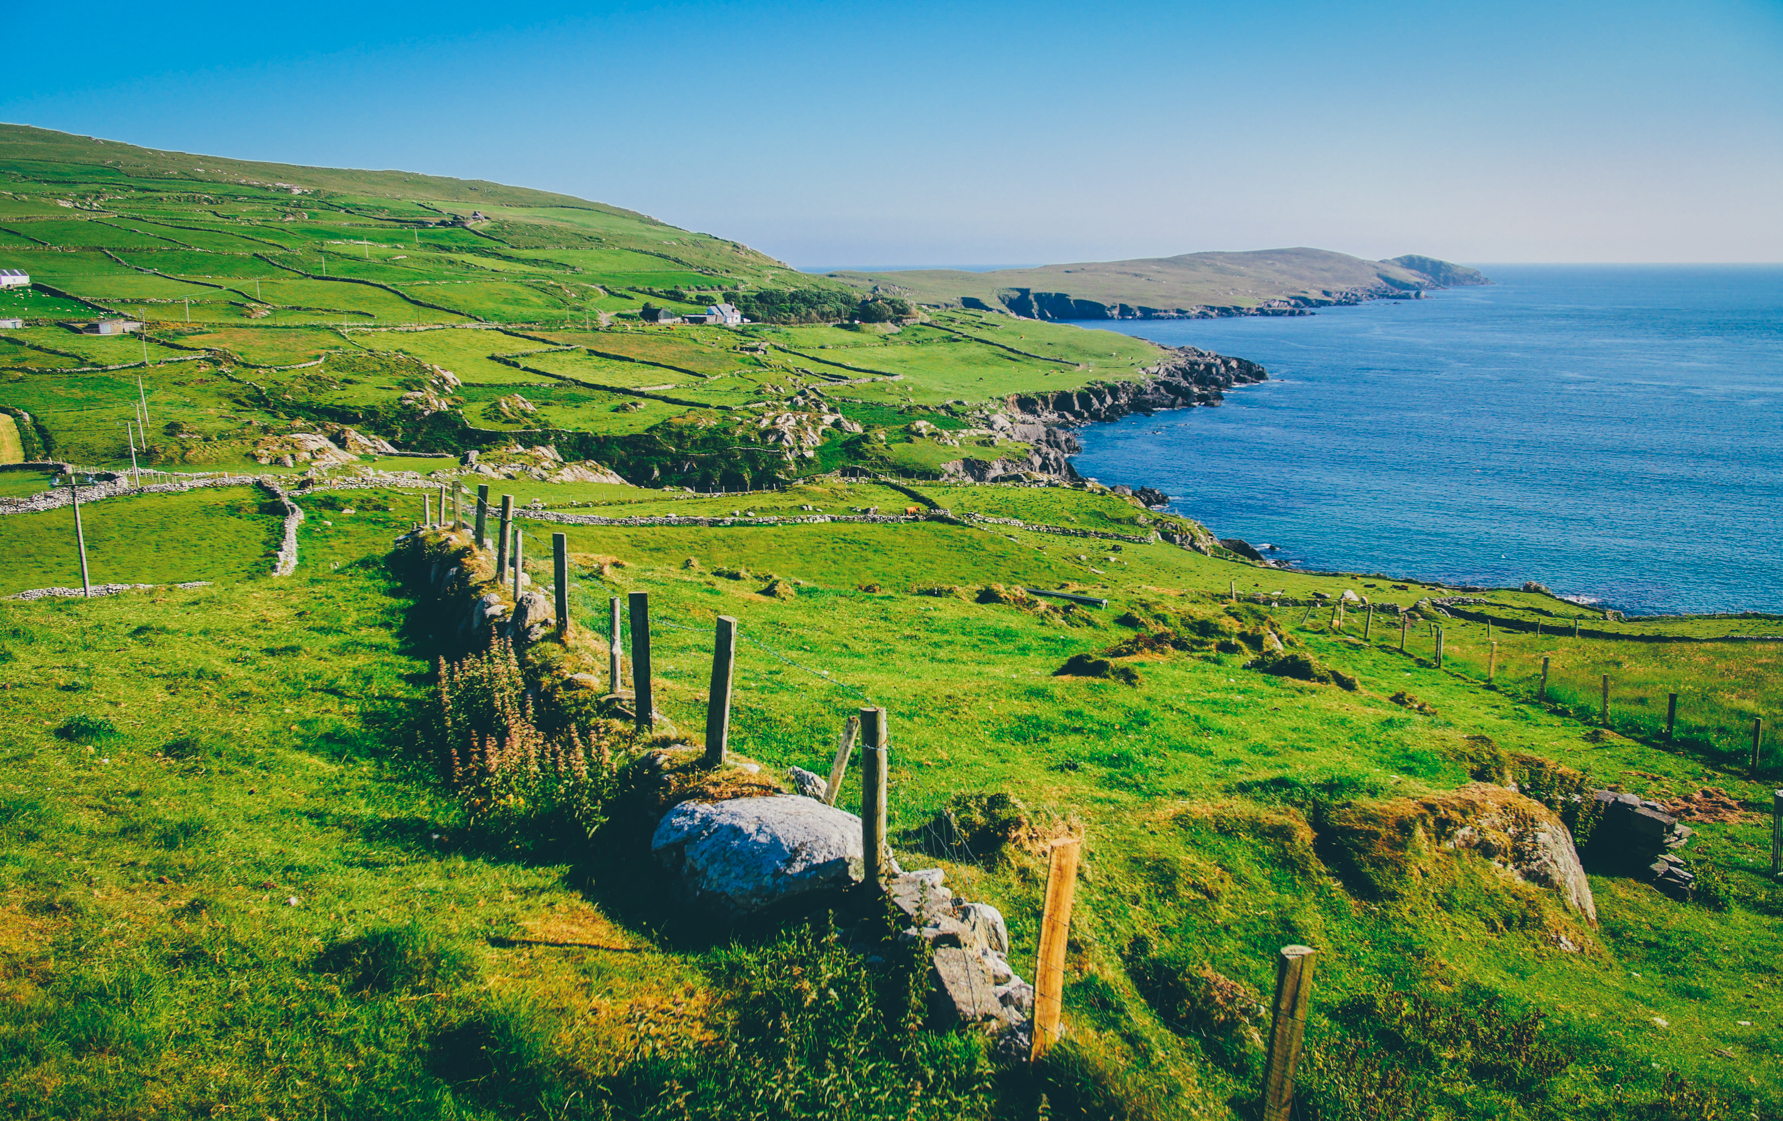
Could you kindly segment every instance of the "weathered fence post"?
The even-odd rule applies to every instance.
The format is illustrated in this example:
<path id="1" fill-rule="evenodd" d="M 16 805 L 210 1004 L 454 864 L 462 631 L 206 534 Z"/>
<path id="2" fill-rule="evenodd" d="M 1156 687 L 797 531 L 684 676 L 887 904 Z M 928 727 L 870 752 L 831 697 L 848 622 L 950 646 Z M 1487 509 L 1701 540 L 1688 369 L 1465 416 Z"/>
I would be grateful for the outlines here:
<path id="1" fill-rule="evenodd" d="M 451 488 L 453 503 L 453 529 L 456 530 L 463 527 L 462 506 L 462 496 L 463 488 L 461 483 L 455 478 Z"/>
<path id="2" fill-rule="evenodd" d="M 1547 655 L 1542 658 L 1542 666 L 1540 684 L 1538 691 L 1538 700 L 1543 700 L 1545 701 L 1549 677 L 1550 659 Z"/>
<path id="3" fill-rule="evenodd" d="M 1773 824 L 1771 858 L 1771 873 L 1775 876 L 1783 873 L 1783 790 L 1775 790 L 1773 796 L 1772 810 Z"/>
<path id="4" fill-rule="evenodd" d="M 438 487 L 438 520 L 441 527 L 446 529 L 448 516 L 447 505 L 447 488 L 443 485 Z"/>
<path id="5" fill-rule="evenodd" d="M 863 834 L 864 882 L 875 892 L 882 890 L 889 868 L 887 834 L 888 813 L 887 806 L 889 758 L 886 711 L 878 707 L 861 708 L 859 715 L 863 732 L 863 783 L 861 815 Z"/>
<path id="6" fill-rule="evenodd" d="M 1438 627 L 1435 633 L 1435 666 L 1439 669 L 1443 667 L 1446 628 Z"/>
<path id="7" fill-rule="evenodd" d="M 521 580 L 523 569 L 523 531 L 517 528 L 514 531 L 514 541 L 513 550 L 514 554 L 513 569 L 512 595 L 517 607 L 521 596 Z"/>
<path id="8" fill-rule="evenodd" d="M 622 625 L 621 602 L 620 597 L 612 597 L 610 601 L 611 620 L 610 625 L 609 662 L 610 693 L 617 695 L 622 692 Z"/>
<path id="9" fill-rule="evenodd" d="M 1302 945 L 1282 947 L 1277 962 L 1277 979 L 1272 1014 L 1271 1033 L 1268 1043 L 1264 1081 L 1262 1121 L 1290 1121 L 1293 1110 L 1295 1072 L 1302 1049 L 1306 1018 L 1310 1003 L 1313 949 Z"/>
<path id="10" fill-rule="evenodd" d="M 1539 618 L 1535 623 L 1534 635 L 1538 640 L 1541 635 L 1541 623 Z"/>
<path id="11" fill-rule="evenodd" d="M 424 492 L 423 499 L 424 504 L 422 525 L 425 527 L 431 527 L 433 523 L 432 508 L 432 495 Z"/>
<path id="12" fill-rule="evenodd" d="M 496 578 L 499 583 L 504 579 L 509 558 L 509 537 L 512 525 L 513 495 L 503 495 L 502 499 L 499 530 L 500 535 L 497 547 L 496 570 Z"/>
<path id="13" fill-rule="evenodd" d="M 1402 619 L 1400 643 L 1399 644 L 1399 652 L 1404 653 L 1406 645 L 1409 622 L 1409 617 L 1404 614 L 1402 609 Z"/>
<path id="14" fill-rule="evenodd" d="M 708 696 L 704 764 L 709 767 L 717 767 L 725 762 L 728 740 L 737 621 L 734 617 L 718 616 L 716 622 L 711 681 Z"/>
<path id="15" fill-rule="evenodd" d="M 1063 973 L 1077 873 L 1081 855 L 1081 839 L 1069 838 L 1054 843 L 1051 851 L 1035 976 L 1035 997 L 1031 1061 L 1039 1061 L 1059 1038 L 1062 1007 Z"/>
<path id="16" fill-rule="evenodd" d="M 1368 641 L 1370 637 L 1372 625 L 1372 620 L 1374 612 L 1374 606 L 1371 602 L 1367 607 L 1365 620 L 1364 641 Z"/>
<path id="17" fill-rule="evenodd" d="M 1755 778 L 1760 770 L 1760 765 L 1762 738 L 1762 718 L 1754 718 L 1752 730 L 1752 741 L 1750 771 Z"/>
<path id="18" fill-rule="evenodd" d="M 1608 708 L 1610 689 L 1610 678 L 1608 674 L 1603 674 L 1601 680 L 1600 723 L 1607 728 L 1609 724 Z"/>
<path id="19" fill-rule="evenodd" d="M 1579 621 L 1576 617 L 1573 621 L 1572 630 L 1572 637 L 1576 639 L 1578 637 L 1579 627 Z"/>
<path id="20" fill-rule="evenodd" d="M 653 726 L 654 710 L 651 683 L 650 648 L 650 636 L 648 612 L 648 592 L 629 593 L 629 610 L 632 646 L 634 707 L 635 711 L 635 727 L 639 734 L 647 734 Z"/>
<path id="21" fill-rule="evenodd" d="M 69 477 L 82 581 L 84 596 L 91 598 L 91 590 L 87 557 L 84 544 L 84 532 L 81 519 L 78 492 L 78 476 L 71 471 Z"/>
<path id="22" fill-rule="evenodd" d="M 1677 692 L 1670 692 L 1668 696 L 1668 707 L 1666 721 L 1666 737 L 1669 741 L 1674 738 L 1675 722 L 1677 712 L 1678 696 Z"/>
<path id="23" fill-rule="evenodd" d="M 477 548 L 482 549 L 487 548 L 486 523 L 487 519 L 489 488 L 487 484 L 480 484 L 477 489 L 477 499 L 475 515 L 474 537 Z"/>
<path id="24" fill-rule="evenodd" d="M 560 636 L 567 636 L 569 628 L 568 569 L 567 554 L 567 538 L 565 533 L 553 533 L 554 593 L 557 628 Z"/>
<path id="25" fill-rule="evenodd" d="M 1492 638 L 1492 621 L 1489 616 L 1486 620 L 1486 637 L 1489 642 Z"/>
<path id="26" fill-rule="evenodd" d="M 1495 640 L 1489 643 L 1489 656 L 1487 682 L 1489 684 L 1493 683 L 1495 679 L 1496 660 L 1498 648 L 1498 644 Z"/>
<path id="27" fill-rule="evenodd" d="M 848 763 L 861 727 L 861 722 L 859 716 L 850 716 L 845 724 L 826 787 L 824 801 L 829 805 L 834 805 L 844 778 Z"/>
<path id="28" fill-rule="evenodd" d="M 1307 621 L 1310 617 L 1311 612 L 1316 605 L 1316 601 L 1313 603 L 1309 603 L 1306 612 L 1304 613 L 1299 625 L 1304 626 Z"/>
<path id="29" fill-rule="evenodd" d="M 1236 583 L 1235 580 L 1229 582 L 1230 594 L 1232 603 L 1235 604 L 1238 602 L 1238 595 L 1236 589 Z"/>

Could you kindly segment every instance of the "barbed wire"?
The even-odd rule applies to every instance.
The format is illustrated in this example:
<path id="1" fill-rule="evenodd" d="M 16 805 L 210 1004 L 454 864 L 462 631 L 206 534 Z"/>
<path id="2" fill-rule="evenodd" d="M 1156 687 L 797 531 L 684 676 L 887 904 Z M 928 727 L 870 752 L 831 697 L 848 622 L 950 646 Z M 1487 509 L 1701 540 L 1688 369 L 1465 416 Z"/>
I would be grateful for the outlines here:
<path id="1" fill-rule="evenodd" d="M 736 636 L 739 640 L 768 654 L 789 666 L 809 674 L 858 698 L 870 706 L 874 703 L 870 697 L 859 689 L 838 679 L 828 670 L 814 669 L 794 660 L 777 650 L 739 631 Z M 709 633 L 706 628 L 689 626 L 667 620 L 658 616 L 651 619 L 651 626 L 699 634 Z"/>

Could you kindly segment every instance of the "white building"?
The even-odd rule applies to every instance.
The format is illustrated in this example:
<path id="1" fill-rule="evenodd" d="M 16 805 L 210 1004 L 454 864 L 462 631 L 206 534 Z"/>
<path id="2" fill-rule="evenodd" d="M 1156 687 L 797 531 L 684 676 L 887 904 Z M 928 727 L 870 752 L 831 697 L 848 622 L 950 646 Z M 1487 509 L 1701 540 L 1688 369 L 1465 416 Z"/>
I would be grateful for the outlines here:
<path id="1" fill-rule="evenodd" d="M 20 270 L 0 268 L 0 288 L 29 287 L 31 283 L 30 275 Z"/>
<path id="2" fill-rule="evenodd" d="M 22 329 L 24 325 L 24 320 L 17 318 L 0 318 L 0 330 L 15 329 Z"/>
<path id="3" fill-rule="evenodd" d="M 727 303 L 722 303 L 708 308 L 708 322 L 716 322 L 728 327 L 741 326 L 744 322 L 743 317 L 737 308 Z"/>

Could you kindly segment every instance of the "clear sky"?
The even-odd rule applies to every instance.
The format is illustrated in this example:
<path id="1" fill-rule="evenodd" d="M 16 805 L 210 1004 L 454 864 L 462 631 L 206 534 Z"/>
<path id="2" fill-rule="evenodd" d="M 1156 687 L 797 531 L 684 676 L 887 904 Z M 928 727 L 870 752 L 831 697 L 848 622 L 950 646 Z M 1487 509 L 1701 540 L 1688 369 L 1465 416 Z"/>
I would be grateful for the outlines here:
<path id="1" fill-rule="evenodd" d="M 847 3 L 554 4 L 364 3 L 126 5 L 21 4 L 8 9 L 0 119 L 201 154 L 483 178 L 582 195 L 746 242 L 800 266 L 1046 263 L 1309 244 L 1375 258 L 1414 251 L 1459 261 L 1783 261 L 1783 3 L 1747 0 L 1406 3 L 851 4 Z"/>

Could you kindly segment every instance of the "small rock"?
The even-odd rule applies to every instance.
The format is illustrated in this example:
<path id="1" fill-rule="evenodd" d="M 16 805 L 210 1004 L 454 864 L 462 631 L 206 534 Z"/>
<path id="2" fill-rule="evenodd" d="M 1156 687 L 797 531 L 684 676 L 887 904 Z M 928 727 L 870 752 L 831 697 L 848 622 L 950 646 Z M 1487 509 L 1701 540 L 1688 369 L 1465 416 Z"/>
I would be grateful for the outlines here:
<path id="1" fill-rule="evenodd" d="M 822 801 L 827 791 L 827 784 L 825 780 L 813 772 L 795 766 L 788 769 L 788 777 L 800 795 Z"/>
<path id="2" fill-rule="evenodd" d="M 861 822 L 857 816 L 803 797 L 777 795 L 712 803 L 684 802 L 666 813 L 652 838 L 652 852 L 663 867 L 676 877 L 676 889 L 684 897 L 728 916 L 742 916 L 787 899 L 849 887 L 863 877 Z"/>
<path id="3" fill-rule="evenodd" d="M 602 690 L 603 684 L 598 675 L 591 673 L 577 673 L 569 676 L 566 680 L 566 685 L 570 688 L 584 690 Z"/>
<path id="4" fill-rule="evenodd" d="M 960 920 L 974 931 L 979 942 L 994 954 L 1007 955 L 1010 949 L 1005 920 L 997 908 L 985 903 L 973 902 L 964 904 L 959 907 Z"/>
<path id="5" fill-rule="evenodd" d="M 1009 1023 L 1013 1019 L 1010 1007 L 1003 1004 L 997 986 L 983 957 L 960 948 L 942 947 L 934 951 L 931 980 L 930 1009 L 932 1019 L 945 1026 L 980 1023 Z"/>

